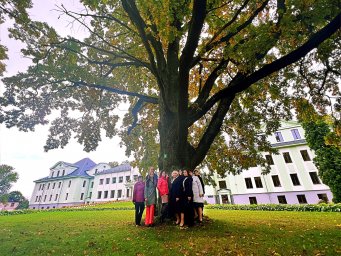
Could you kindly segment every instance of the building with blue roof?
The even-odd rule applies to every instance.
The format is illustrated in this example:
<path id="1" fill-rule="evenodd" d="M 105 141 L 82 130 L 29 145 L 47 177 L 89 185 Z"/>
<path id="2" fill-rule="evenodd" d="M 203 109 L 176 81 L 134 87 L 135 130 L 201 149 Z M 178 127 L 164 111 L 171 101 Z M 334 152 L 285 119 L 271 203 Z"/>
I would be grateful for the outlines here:
<path id="1" fill-rule="evenodd" d="M 48 176 L 35 181 L 35 186 L 31 198 L 29 208 L 34 209 L 47 209 L 78 205 L 96 202 L 126 200 L 131 198 L 133 185 L 137 179 L 139 172 L 137 168 L 133 168 L 127 163 L 111 168 L 108 163 L 101 163 L 97 164 L 89 158 L 85 158 L 73 163 L 68 163 L 63 161 L 59 161 L 50 168 Z"/>

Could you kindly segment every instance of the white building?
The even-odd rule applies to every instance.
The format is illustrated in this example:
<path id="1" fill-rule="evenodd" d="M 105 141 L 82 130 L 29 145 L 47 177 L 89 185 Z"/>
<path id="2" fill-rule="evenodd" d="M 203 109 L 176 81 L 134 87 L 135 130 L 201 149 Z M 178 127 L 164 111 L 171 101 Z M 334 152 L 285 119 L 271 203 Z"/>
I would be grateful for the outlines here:
<path id="1" fill-rule="evenodd" d="M 131 198 L 131 189 L 133 185 L 132 181 L 138 177 L 138 169 L 133 169 L 128 165 L 121 165 L 114 168 L 110 168 L 109 164 L 104 163 L 96 164 L 90 158 L 85 158 L 73 164 L 60 161 L 50 169 L 49 176 L 35 181 L 36 184 L 30 201 L 29 208 L 34 209 L 43 209 L 58 208 L 68 206 L 84 204 L 91 202 L 99 202 L 113 200 L 121 200 Z"/>
<path id="2" fill-rule="evenodd" d="M 94 176 L 93 194 L 89 195 L 91 202 L 100 202 L 116 200 L 124 200 L 132 198 L 133 186 L 137 180 L 140 174 L 137 168 L 133 168 L 128 164 L 123 164 L 116 167 L 101 171 Z"/>
<path id="3" fill-rule="evenodd" d="M 226 178 L 220 178 L 216 175 L 214 177 L 218 187 L 208 187 L 206 193 L 206 200 L 210 203 L 254 204 L 260 204 L 269 203 L 276 204 L 280 203 L 285 204 L 301 204 L 308 203 L 313 204 L 317 203 L 321 200 L 332 201 L 332 194 L 328 186 L 324 185 L 318 177 L 318 171 L 312 160 L 314 158 L 314 154 L 308 146 L 304 136 L 304 129 L 296 122 L 282 122 L 281 127 L 274 135 L 269 138 L 272 146 L 278 149 L 279 154 L 275 155 L 263 154 L 271 166 L 271 173 L 262 176 L 260 167 L 254 167 L 244 171 L 239 175 L 227 174 Z"/>

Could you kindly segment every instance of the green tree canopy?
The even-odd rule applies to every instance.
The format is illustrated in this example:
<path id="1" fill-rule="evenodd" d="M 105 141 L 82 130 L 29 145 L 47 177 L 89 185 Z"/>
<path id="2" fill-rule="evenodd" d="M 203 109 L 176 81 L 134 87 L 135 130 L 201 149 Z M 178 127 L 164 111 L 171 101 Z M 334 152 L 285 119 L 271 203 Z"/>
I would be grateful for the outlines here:
<path id="1" fill-rule="evenodd" d="M 320 120 L 316 122 L 311 121 L 302 124 L 305 132 L 306 139 L 310 148 L 314 150 L 316 155 L 313 160 L 319 171 L 319 175 L 324 184 L 329 186 L 333 194 L 333 201 L 337 203 L 341 202 L 341 152 L 336 146 L 332 145 L 327 145 L 325 140 L 328 134 L 332 133 L 331 132 L 328 124 Z"/>
<path id="2" fill-rule="evenodd" d="M 266 162 L 259 152 L 273 150 L 266 137 L 278 128 L 280 119 L 293 118 L 293 107 L 304 113 L 303 98 L 320 113 L 325 113 L 331 105 L 328 97 L 341 94 L 338 84 L 340 77 L 340 0 L 320 0 L 312 1 L 290 0 L 238 0 L 228 1 L 206 0 L 172 0 L 168 1 L 118 0 L 101 1 L 83 0 L 85 11 L 78 13 L 59 7 L 60 14 L 71 17 L 88 30 L 89 36 L 83 40 L 72 37 L 61 38 L 54 28 L 43 22 L 21 20 L 17 13 L 5 7 L 0 7 L 3 13 L 20 20 L 9 32 L 12 37 L 25 43 L 26 47 L 22 51 L 23 55 L 32 58 L 34 65 L 12 77 L 2 79 L 7 88 L 1 101 L 0 121 L 8 127 L 16 126 L 23 131 L 33 130 L 37 124 L 50 124 L 50 132 L 44 149 L 63 148 L 73 136 L 89 151 L 96 149 L 103 132 L 109 137 L 120 135 L 128 156 L 133 155 L 140 168 L 158 163 L 159 167 L 170 172 L 172 168 L 192 168 L 204 164 L 221 173 L 228 171 L 235 173 L 248 168 L 256 162 L 267 168 Z M 117 108 L 123 101 L 130 104 L 129 112 L 124 116 L 123 125 L 118 126 Z M 50 122 L 48 116 L 57 111 L 60 115 Z M 264 136 L 259 136 L 261 124 L 265 124 Z"/>
<path id="3" fill-rule="evenodd" d="M 6 165 L 0 165 L 0 196 L 7 194 L 12 185 L 12 183 L 15 183 L 18 179 L 18 174 L 12 170 L 14 170 L 14 168 L 13 167 Z"/>

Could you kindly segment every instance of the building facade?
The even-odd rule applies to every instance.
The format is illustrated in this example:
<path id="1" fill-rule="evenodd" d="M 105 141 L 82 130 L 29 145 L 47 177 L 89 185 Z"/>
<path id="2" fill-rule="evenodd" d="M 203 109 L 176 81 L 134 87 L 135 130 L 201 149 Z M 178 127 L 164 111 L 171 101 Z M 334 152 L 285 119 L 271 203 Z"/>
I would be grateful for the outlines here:
<path id="1" fill-rule="evenodd" d="M 318 176 L 318 171 L 312 160 L 314 157 L 314 153 L 309 147 L 304 137 L 304 129 L 296 122 L 282 122 L 281 127 L 274 135 L 269 138 L 271 145 L 278 150 L 279 155 L 270 155 L 264 152 L 263 155 L 271 167 L 270 173 L 265 175 L 261 174 L 261 168 L 257 166 L 244 171 L 238 175 L 227 174 L 225 178 L 220 178 L 216 174 L 214 178 L 218 187 L 209 187 L 206 191 L 214 196 L 207 196 L 206 200 L 210 203 L 252 204 L 313 204 L 317 203 L 321 200 L 326 201 L 332 201 L 332 194 L 328 186 L 322 183 Z"/>
<path id="2" fill-rule="evenodd" d="M 140 173 L 137 168 L 132 168 L 129 164 L 125 164 L 112 168 L 106 163 L 101 163 L 97 164 L 88 158 L 85 158 L 73 164 L 60 161 L 53 166 L 50 170 L 49 176 L 35 181 L 35 186 L 30 201 L 29 208 L 34 209 L 48 209 L 79 205 L 96 202 L 126 200 L 132 198 L 132 190 L 134 183 Z"/>

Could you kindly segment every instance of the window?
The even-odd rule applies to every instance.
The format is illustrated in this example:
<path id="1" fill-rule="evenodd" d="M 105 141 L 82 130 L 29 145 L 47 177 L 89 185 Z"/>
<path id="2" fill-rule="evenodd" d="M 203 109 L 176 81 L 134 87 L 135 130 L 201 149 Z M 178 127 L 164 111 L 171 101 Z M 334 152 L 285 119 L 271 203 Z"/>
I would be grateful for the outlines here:
<path id="1" fill-rule="evenodd" d="M 53 200 L 52 199 L 52 195 L 50 195 L 49 201 Z"/>
<path id="2" fill-rule="evenodd" d="M 281 196 L 277 196 L 279 204 L 287 204 L 286 197 L 283 195 L 279 195 Z"/>
<path id="3" fill-rule="evenodd" d="M 104 181 L 104 179 L 100 179 L 99 184 L 100 185 L 102 185 Z"/>
<path id="4" fill-rule="evenodd" d="M 301 139 L 300 133 L 299 133 L 298 129 L 292 129 L 291 132 L 293 136 L 293 137 L 295 140 L 300 139 Z"/>
<path id="5" fill-rule="evenodd" d="M 321 183 L 318 177 L 317 172 L 309 172 L 311 179 L 314 185 L 315 184 L 321 184 Z"/>
<path id="6" fill-rule="evenodd" d="M 111 190 L 110 198 L 114 198 L 115 196 L 115 190 Z"/>
<path id="7" fill-rule="evenodd" d="M 62 183 L 60 182 L 59 181 L 58 188 L 60 188 Z"/>
<path id="8" fill-rule="evenodd" d="M 267 165 L 274 165 L 274 163 L 273 159 L 271 155 L 265 155 L 267 163 L 269 164 Z"/>
<path id="9" fill-rule="evenodd" d="M 257 200 L 256 197 L 249 197 L 249 200 L 250 204 L 257 204 Z"/>
<path id="10" fill-rule="evenodd" d="M 40 195 L 38 201 L 41 202 L 41 197 Z"/>
<path id="11" fill-rule="evenodd" d="M 84 193 L 81 193 L 80 201 L 81 199 L 82 201 L 84 197 Z"/>
<path id="12" fill-rule="evenodd" d="M 65 170 L 62 171 L 62 176 L 66 175 L 65 174 Z"/>
<path id="13" fill-rule="evenodd" d="M 102 191 L 98 191 L 98 194 L 97 199 L 101 199 L 102 193 Z"/>
<path id="14" fill-rule="evenodd" d="M 317 194 L 317 195 L 319 199 L 324 201 L 324 202 L 328 203 L 329 200 L 328 199 L 327 194 Z"/>
<path id="15" fill-rule="evenodd" d="M 126 197 L 129 197 L 130 195 L 130 189 L 127 189 Z"/>
<path id="16" fill-rule="evenodd" d="M 289 152 L 284 152 L 283 155 L 285 162 L 286 163 L 292 163 L 292 160 L 290 156 Z"/>
<path id="17" fill-rule="evenodd" d="M 126 176 L 126 182 L 130 182 L 130 176 Z"/>
<path id="18" fill-rule="evenodd" d="M 93 188 L 94 182 L 91 182 L 91 188 Z"/>
<path id="19" fill-rule="evenodd" d="M 245 181 L 247 189 L 249 189 L 253 188 L 252 182 L 251 178 L 245 178 Z"/>
<path id="20" fill-rule="evenodd" d="M 283 142 L 284 140 L 282 135 L 281 132 L 275 132 L 275 137 L 277 142 Z"/>
<path id="21" fill-rule="evenodd" d="M 66 193 L 65 201 L 66 200 L 68 199 L 68 193 Z"/>
<path id="22" fill-rule="evenodd" d="M 118 193 L 117 198 L 121 198 L 122 194 L 122 190 L 118 190 Z M 122 176 L 122 178 L 123 178 L 123 177 Z"/>
<path id="23" fill-rule="evenodd" d="M 57 172 L 57 177 L 59 177 L 60 171 Z"/>
<path id="24" fill-rule="evenodd" d="M 39 201 L 38 200 L 38 196 L 36 196 L 35 202 Z"/>
<path id="25" fill-rule="evenodd" d="M 50 183 L 48 183 L 47 190 L 50 188 Z"/>
<path id="26" fill-rule="evenodd" d="M 138 175 L 134 175 L 133 177 L 134 181 L 137 181 L 138 179 Z"/>
<path id="27" fill-rule="evenodd" d="M 45 184 L 42 185 L 42 190 L 44 190 L 45 186 Z"/>
<path id="28" fill-rule="evenodd" d="M 44 209 L 44 207 L 41 207 L 41 209 Z"/>
<path id="29" fill-rule="evenodd" d="M 110 182 L 110 178 L 106 178 L 106 184 L 109 184 Z"/>
<path id="30" fill-rule="evenodd" d="M 45 195 L 44 198 L 44 203 L 46 201 L 47 195 Z"/>
<path id="31" fill-rule="evenodd" d="M 113 184 L 116 183 L 116 177 L 114 177 L 113 176 L 112 181 Z"/>
<path id="32" fill-rule="evenodd" d="M 123 181 L 123 176 L 119 177 L 119 183 L 122 183 Z"/>
<path id="33" fill-rule="evenodd" d="M 263 188 L 262 181 L 261 182 L 261 177 L 254 177 L 255 183 L 257 188 Z"/>
<path id="34" fill-rule="evenodd" d="M 104 191 L 104 198 L 108 198 L 108 191 Z"/>
<path id="35" fill-rule="evenodd" d="M 14 207 L 15 203 L 12 202 L 10 205 L 10 207 Z"/>
<path id="36" fill-rule="evenodd" d="M 311 159 L 309 155 L 307 150 L 301 150 L 300 152 L 302 157 L 304 161 L 311 161 Z"/>
<path id="37" fill-rule="evenodd" d="M 58 198 L 58 194 L 56 194 L 55 196 L 55 200 L 56 202 Z"/>
<path id="38" fill-rule="evenodd" d="M 55 183 L 53 183 L 52 189 L 56 188 L 55 187 Z"/>
<path id="39" fill-rule="evenodd" d="M 219 188 L 222 189 L 226 189 L 227 188 L 226 181 L 220 181 L 218 182 L 219 184 Z"/>
<path id="40" fill-rule="evenodd" d="M 54 175 L 54 172 L 52 172 L 51 177 L 55 176 Z"/>
<path id="41" fill-rule="evenodd" d="M 290 174 L 291 179 L 294 186 L 299 186 L 300 184 L 297 174 Z"/>
<path id="42" fill-rule="evenodd" d="M 92 194 L 92 192 L 89 193 L 89 197 L 91 200 Z"/>
<path id="43" fill-rule="evenodd" d="M 83 183 L 83 187 L 87 186 L 86 185 L 86 180 L 84 180 Z"/>
<path id="44" fill-rule="evenodd" d="M 70 189 L 71 183 L 72 181 L 70 179 L 68 186 Z"/>
<path id="45" fill-rule="evenodd" d="M 279 176 L 277 175 L 272 175 L 272 179 L 273 181 L 274 187 L 281 187 L 281 182 L 280 184 Z"/>
<path id="46" fill-rule="evenodd" d="M 302 195 L 297 195 L 298 202 L 301 204 L 306 204 L 307 202 L 305 195 L 304 194 Z"/>

